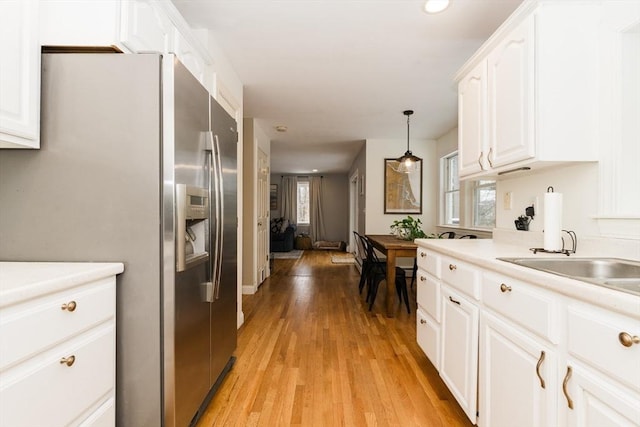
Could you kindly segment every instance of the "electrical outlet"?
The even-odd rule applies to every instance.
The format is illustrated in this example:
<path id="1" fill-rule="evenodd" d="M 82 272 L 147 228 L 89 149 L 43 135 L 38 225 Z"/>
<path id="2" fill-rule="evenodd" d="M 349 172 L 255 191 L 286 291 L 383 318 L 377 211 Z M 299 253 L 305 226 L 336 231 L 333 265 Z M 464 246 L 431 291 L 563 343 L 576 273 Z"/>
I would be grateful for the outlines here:
<path id="1" fill-rule="evenodd" d="M 506 192 L 504 193 L 503 204 L 503 209 L 506 210 L 511 210 L 513 206 L 513 196 L 512 192 Z"/>

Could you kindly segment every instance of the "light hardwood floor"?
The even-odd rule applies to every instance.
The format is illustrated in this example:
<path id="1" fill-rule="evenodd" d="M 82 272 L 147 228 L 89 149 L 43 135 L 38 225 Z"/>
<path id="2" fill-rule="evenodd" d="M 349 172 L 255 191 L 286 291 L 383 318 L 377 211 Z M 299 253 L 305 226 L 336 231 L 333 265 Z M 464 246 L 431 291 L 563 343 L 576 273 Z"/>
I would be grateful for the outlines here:
<path id="1" fill-rule="evenodd" d="M 384 282 L 371 313 L 357 289 L 359 274 L 354 265 L 332 264 L 329 251 L 306 251 L 299 260 L 276 260 L 271 277 L 262 284 L 256 294 L 242 298 L 245 322 L 238 335 L 237 361 L 198 423 L 198 427 L 215 426 L 470 426 L 470 423 L 415 341 L 415 289 L 411 293 L 412 314 L 408 315 L 404 306 L 398 306 L 396 317 L 391 319 L 384 315 Z"/>

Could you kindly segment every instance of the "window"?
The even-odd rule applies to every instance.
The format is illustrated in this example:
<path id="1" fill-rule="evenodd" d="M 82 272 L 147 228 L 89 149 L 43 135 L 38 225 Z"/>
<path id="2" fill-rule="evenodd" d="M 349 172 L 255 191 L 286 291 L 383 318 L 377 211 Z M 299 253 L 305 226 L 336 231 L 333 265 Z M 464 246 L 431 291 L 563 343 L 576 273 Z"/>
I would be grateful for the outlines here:
<path id="1" fill-rule="evenodd" d="M 460 188 L 458 174 L 458 154 L 454 153 L 442 158 L 441 163 L 442 167 L 443 209 L 443 223 L 449 225 L 460 225 Z"/>
<path id="2" fill-rule="evenodd" d="M 473 190 L 473 205 L 474 209 L 473 220 L 473 226 L 480 228 L 493 228 L 495 225 L 496 188 L 496 182 L 492 180 L 482 180 L 474 182 Z"/>
<path id="3" fill-rule="evenodd" d="M 458 153 L 454 152 L 441 158 L 440 162 L 441 186 L 441 210 L 440 225 L 447 226 L 455 226 L 464 228 L 492 229 L 495 225 L 496 184 L 494 180 L 465 181 L 459 182 L 458 161 Z"/>
<path id="4" fill-rule="evenodd" d="M 310 192 L 309 181 L 297 181 L 297 224 L 310 224 Z"/>

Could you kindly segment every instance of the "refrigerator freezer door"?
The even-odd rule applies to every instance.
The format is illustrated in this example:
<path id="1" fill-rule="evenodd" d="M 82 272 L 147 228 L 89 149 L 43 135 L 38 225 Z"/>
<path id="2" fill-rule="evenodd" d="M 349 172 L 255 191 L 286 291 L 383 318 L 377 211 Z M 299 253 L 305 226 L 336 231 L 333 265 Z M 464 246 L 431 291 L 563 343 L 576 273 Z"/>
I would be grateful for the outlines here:
<path id="1" fill-rule="evenodd" d="M 209 327 L 210 317 L 210 304 L 206 299 L 206 292 L 202 292 L 204 284 L 208 283 L 208 263 L 196 263 L 195 265 L 175 274 L 175 284 L 173 289 L 165 289 L 165 295 L 175 298 L 173 306 L 174 314 L 170 309 L 164 312 L 165 326 L 173 323 L 174 333 L 174 343 L 170 342 L 170 337 L 165 338 L 165 354 L 172 351 L 174 356 L 173 367 L 169 357 L 165 362 L 165 405 L 171 405 L 173 400 L 175 419 L 166 419 L 166 425 L 187 426 L 197 413 L 210 388 L 208 377 L 210 373 L 209 359 L 210 341 Z M 165 119 L 164 123 L 168 125 L 173 124 L 173 132 L 168 128 L 164 139 L 172 140 L 175 159 L 175 185 L 185 185 L 189 187 L 208 188 L 208 154 L 206 148 L 206 138 L 209 125 L 208 92 L 191 74 L 185 67 L 170 55 L 163 59 L 166 72 L 163 73 L 165 93 L 173 91 L 173 103 L 165 102 L 165 111 L 173 107 L 173 120 Z M 171 410 L 167 410 L 165 416 L 171 418 Z M 207 232 L 201 238 L 210 239 Z M 165 201 L 172 199 L 173 195 L 169 194 Z M 171 387 L 170 381 L 174 381 L 174 387 Z M 203 247 L 209 247 L 208 241 Z M 170 143 L 166 148 L 172 148 Z"/>

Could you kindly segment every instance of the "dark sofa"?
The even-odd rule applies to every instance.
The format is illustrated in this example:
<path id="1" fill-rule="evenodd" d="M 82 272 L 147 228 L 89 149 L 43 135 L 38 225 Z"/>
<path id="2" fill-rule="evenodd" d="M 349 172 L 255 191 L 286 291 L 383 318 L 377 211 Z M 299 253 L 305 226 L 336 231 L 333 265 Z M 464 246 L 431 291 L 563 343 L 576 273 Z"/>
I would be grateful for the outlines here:
<path id="1" fill-rule="evenodd" d="M 282 218 L 271 219 L 270 248 L 270 252 L 287 252 L 293 250 L 294 248 L 296 225 L 294 224 L 289 224 L 287 220 Z"/>

